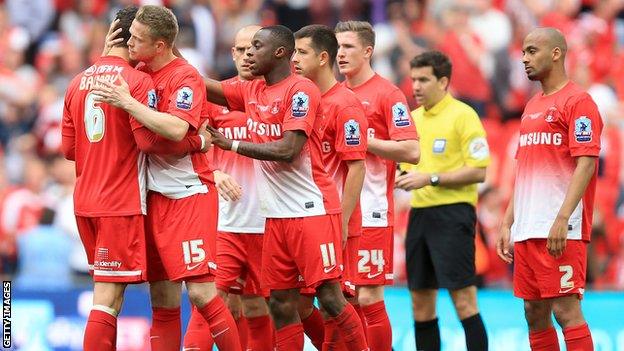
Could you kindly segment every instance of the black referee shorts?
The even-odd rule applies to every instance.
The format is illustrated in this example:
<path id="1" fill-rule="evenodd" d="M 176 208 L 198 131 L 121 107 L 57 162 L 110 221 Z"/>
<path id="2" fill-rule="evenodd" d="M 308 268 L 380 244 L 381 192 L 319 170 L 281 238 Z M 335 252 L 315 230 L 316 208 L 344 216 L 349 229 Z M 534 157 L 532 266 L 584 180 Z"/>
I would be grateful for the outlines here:
<path id="1" fill-rule="evenodd" d="M 406 260 L 409 290 L 445 288 L 451 290 L 461 289 L 475 284 L 475 236 L 476 214 L 475 209 L 472 205 L 463 203 L 423 208 L 411 208 L 406 239 Z"/>

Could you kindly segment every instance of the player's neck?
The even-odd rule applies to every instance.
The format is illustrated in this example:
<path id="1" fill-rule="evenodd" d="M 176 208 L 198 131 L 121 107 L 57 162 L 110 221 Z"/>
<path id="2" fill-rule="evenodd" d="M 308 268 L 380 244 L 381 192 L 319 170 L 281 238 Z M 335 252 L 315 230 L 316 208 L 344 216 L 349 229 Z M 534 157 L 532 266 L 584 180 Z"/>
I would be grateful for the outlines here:
<path id="1" fill-rule="evenodd" d="M 108 56 L 112 56 L 119 57 L 125 60 L 125 61 L 129 61 L 129 53 L 127 48 L 118 47 L 115 47 L 111 48 L 107 55 Z"/>
<path id="2" fill-rule="evenodd" d="M 172 51 L 167 51 L 169 52 L 166 52 L 162 55 L 158 55 L 153 58 L 149 63 L 147 63 L 148 68 L 153 72 L 155 72 L 161 69 L 171 62 L 177 58 L 173 53 Z"/>
<path id="3" fill-rule="evenodd" d="M 264 76 L 267 85 L 273 85 L 278 83 L 289 77 L 291 74 L 291 68 L 289 62 L 285 61 L 277 65 L 269 72 Z"/>
<path id="4" fill-rule="evenodd" d="M 557 92 L 567 85 L 569 79 L 565 73 L 566 72 L 553 72 L 553 73 L 541 81 L 542 91 L 543 89 L 543 95 L 550 95 Z"/>
<path id="5" fill-rule="evenodd" d="M 337 81 L 331 69 L 323 69 L 314 80 L 315 83 L 323 95 L 330 90 L 337 82 Z"/>
<path id="6" fill-rule="evenodd" d="M 375 73 L 370 64 L 366 63 L 356 72 L 350 76 L 346 76 L 347 85 L 351 88 L 354 88 L 366 82 L 373 77 Z"/>

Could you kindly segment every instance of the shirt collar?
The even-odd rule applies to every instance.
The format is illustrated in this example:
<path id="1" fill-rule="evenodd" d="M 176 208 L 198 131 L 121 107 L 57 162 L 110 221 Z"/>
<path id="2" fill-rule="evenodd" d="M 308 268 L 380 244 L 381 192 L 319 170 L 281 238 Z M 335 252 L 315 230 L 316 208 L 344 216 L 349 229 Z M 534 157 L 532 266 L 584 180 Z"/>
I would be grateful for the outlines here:
<path id="1" fill-rule="evenodd" d="M 430 109 L 428 110 L 424 110 L 424 115 L 427 116 L 433 116 L 437 115 L 446 108 L 453 99 L 453 98 L 450 93 L 446 93 L 444 97 L 435 105 Z"/>

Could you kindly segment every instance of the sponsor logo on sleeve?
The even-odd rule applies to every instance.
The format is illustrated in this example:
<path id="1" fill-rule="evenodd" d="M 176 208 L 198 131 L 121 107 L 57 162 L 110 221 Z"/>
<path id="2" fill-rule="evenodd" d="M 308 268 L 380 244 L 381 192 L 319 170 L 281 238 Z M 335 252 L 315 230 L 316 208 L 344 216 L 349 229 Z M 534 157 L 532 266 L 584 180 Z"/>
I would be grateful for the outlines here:
<path id="1" fill-rule="evenodd" d="M 396 102 L 392 107 L 393 122 L 396 127 L 405 127 L 411 125 L 411 118 L 408 112 L 407 107 L 401 102 Z"/>
<path id="2" fill-rule="evenodd" d="M 186 110 L 190 110 L 192 106 L 193 102 L 193 90 L 189 87 L 184 87 L 180 89 L 179 88 L 177 95 L 176 101 L 176 105 L 178 109 Z"/>
<path id="3" fill-rule="evenodd" d="M 297 118 L 301 118 L 307 116 L 309 108 L 309 96 L 305 93 L 300 91 L 295 94 L 292 99 L 292 116 Z"/>
<path id="4" fill-rule="evenodd" d="M 361 136 L 359 123 L 355 119 L 350 119 L 344 124 L 345 136 L 345 141 L 346 145 L 351 146 L 355 146 L 360 145 Z"/>
<path id="5" fill-rule="evenodd" d="M 446 146 L 446 139 L 435 139 L 433 143 L 433 153 L 437 153 L 439 154 L 444 153 Z"/>
<path id="6" fill-rule="evenodd" d="M 586 143 L 592 141 L 592 124 L 590 119 L 585 116 L 581 116 L 575 120 L 575 138 L 578 143 Z"/>
<path id="7" fill-rule="evenodd" d="M 157 98 L 156 93 L 154 89 L 152 89 L 148 91 L 147 96 L 147 103 L 148 107 L 152 109 L 156 109 L 157 105 Z"/>
<path id="8" fill-rule="evenodd" d="M 469 144 L 469 149 L 470 157 L 477 160 L 483 160 L 489 157 L 489 149 L 487 141 L 484 137 L 476 137 L 471 140 Z"/>

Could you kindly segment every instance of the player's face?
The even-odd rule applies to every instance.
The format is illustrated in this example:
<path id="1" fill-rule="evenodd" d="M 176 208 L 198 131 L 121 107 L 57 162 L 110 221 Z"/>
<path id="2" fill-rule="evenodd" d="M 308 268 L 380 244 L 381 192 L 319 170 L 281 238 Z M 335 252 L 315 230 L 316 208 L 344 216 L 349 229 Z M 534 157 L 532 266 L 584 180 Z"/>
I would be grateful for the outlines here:
<path id="1" fill-rule="evenodd" d="M 295 44 L 295 52 L 293 55 L 292 60 L 296 73 L 308 78 L 311 78 L 315 76 L 317 71 L 320 67 L 320 57 L 316 53 L 312 46 L 312 38 L 302 38 L 300 39 L 296 39 Z"/>
<path id="2" fill-rule="evenodd" d="M 149 28 L 145 25 L 135 20 L 134 19 L 129 30 L 131 35 L 130 39 L 128 40 L 129 56 L 131 60 L 147 62 L 151 61 L 157 52 L 157 42 L 149 35 Z"/>
<path id="3" fill-rule="evenodd" d="M 238 73 L 243 79 L 250 80 L 254 78 L 254 77 L 249 68 L 249 64 L 245 62 L 245 52 L 251 48 L 251 42 L 253 37 L 253 33 L 243 33 L 244 35 L 237 36 L 234 45 L 232 48 L 232 56 Z"/>
<path id="4" fill-rule="evenodd" d="M 523 51 L 522 61 L 525 67 L 525 72 L 530 80 L 536 81 L 537 80 L 541 80 L 548 75 L 551 70 L 553 65 L 552 56 L 552 51 L 539 37 L 532 35 L 528 35 L 525 39 L 523 45 Z"/>
<path id="5" fill-rule="evenodd" d="M 445 77 L 439 79 L 434 75 L 432 66 L 428 66 L 424 67 L 418 67 L 410 69 L 410 76 L 412 80 L 412 87 L 414 96 L 418 104 L 429 108 L 436 104 L 445 94 L 448 81 Z"/>
<path id="6" fill-rule="evenodd" d="M 366 62 L 366 59 L 370 54 L 355 32 L 341 32 L 336 34 L 337 42 L 338 40 L 338 50 L 336 59 L 340 73 L 348 76 L 352 76 L 359 72 Z"/>
<path id="7" fill-rule="evenodd" d="M 273 65 L 275 50 L 273 43 L 271 43 L 270 32 L 266 30 L 259 30 L 254 36 L 251 42 L 251 47 L 246 52 L 243 62 L 247 64 L 252 75 L 257 76 L 263 76 L 271 71 Z"/>

